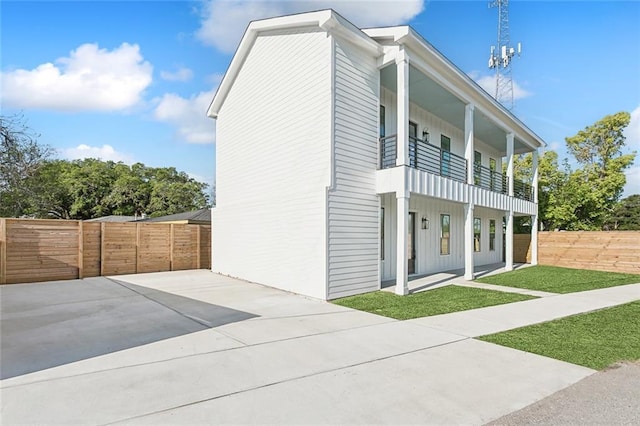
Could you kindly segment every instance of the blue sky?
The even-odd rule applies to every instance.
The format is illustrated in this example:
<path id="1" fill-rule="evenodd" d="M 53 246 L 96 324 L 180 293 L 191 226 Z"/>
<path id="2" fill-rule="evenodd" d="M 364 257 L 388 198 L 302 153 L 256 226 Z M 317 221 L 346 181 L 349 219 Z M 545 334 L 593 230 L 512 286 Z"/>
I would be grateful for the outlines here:
<path id="1" fill-rule="evenodd" d="M 488 1 L 340 1 L 320 0 L 298 1 L 44 1 L 40 2 L 3 0 L 0 5 L 1 43 L 1 104 L 3 116 L 21 111 L 32 129 L 41 134 L 40 141 L 56 148 L 61 158 L 95 157 L 159 167 L 172 166 L 210 184 L 215 176 L 215 122 L 205 117 L 205 112 L 249 20 L 331 7 L 360 27 L 410 24 L 447 57 L 482 84 L 490 87 L 493 74 L 487 67 L 490 46 L 496 43 L 497 9 L 488 8 Z M 510 31 L 512 43 L 523 42 L 523 55 L 512 63 L 516 98 L 515 113 L 564 158 L 564 139 L 608 114 L 624 111 L 632 113 L 632 122 L 627 131 L 628 149 L 640 152 L 640 1 L 510 1 Z M 628 175 L 625 195 L 640 193 L 640 157 Z M 256 132 L 248 122 L 247 132 Z"/>

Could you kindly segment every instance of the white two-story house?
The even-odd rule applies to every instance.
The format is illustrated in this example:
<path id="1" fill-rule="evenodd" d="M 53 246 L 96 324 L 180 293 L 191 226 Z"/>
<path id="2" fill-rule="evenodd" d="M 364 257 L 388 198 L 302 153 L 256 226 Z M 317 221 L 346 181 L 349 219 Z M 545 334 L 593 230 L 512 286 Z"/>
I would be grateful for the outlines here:
<path id="1" fill-rule="evenodd" d="M 216 173 L 217 205 L 212 214 L 212 271 L 322 299 L 331 299 L 380 289 L 383 282 L 395 281 L 396 294 L 408 294 L 408 277 L 464 268 L 464 279 L 473 279 L 474 266 L 503 262 L 503 219 L 506 223 L 504 260 L 507 271 L 513 267 L 513 216 L 531 215 L 534 231 L 537 227 L 537 150 L 545 143 L 409 26 L 359 29 L 331 9 L 251 22 L 245 33 L 207 113 L 216 120 Z M 514 154 L 533 152 L 534 181 L 524 184 L 513 179 Z M 532 263 L 537 263 L 536 232 L 532 232 Z"/>

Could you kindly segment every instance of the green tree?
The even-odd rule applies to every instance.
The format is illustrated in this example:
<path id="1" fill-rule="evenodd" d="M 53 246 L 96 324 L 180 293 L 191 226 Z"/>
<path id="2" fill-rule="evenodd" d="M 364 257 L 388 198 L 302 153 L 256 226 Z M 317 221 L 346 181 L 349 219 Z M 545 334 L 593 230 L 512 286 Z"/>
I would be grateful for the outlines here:
<path id="1" fill-rule="evenodd" d="M 183 172 L 179 172 L 174 168 L 161 168 L 149 169 L 147 177 L 151 183 L 151 191 L 148 209 L 148 213 L 151 217 L 155 217 L 208 207 L 209 205 L 209 199 L 205 192 L 208 185 L 203 183 L 198 182 Z"/>
<path id="2" fill-rule="evenodd" d="M 74 200 L 69 183 L 72 168 L 77 167 L 77 165 L 67 160 L 50 160 L 45 162 L 32 179 L 32 185 L 34 189 L 33 202 L 33 216 L 41 218 L 48 218 L 69 219 L 73 218 L 71 210 Z"/>
<path id="3" fill-rule="evenodd" d="M 566 185 L 571 205 L 564 208 L 571 210 L 574 216 L 565 224 L 567 229 L 584 229 L 591 230 L 602 229 L 606 218 L 613 210 L 621 196 L 626 180 L 624 171 L 633 164 L 635 152 L 624 154 L 623 150 L 625 143 L 624 129 L 629 124 L 630 114 L 626 112 L 620 112 L 615 114 L 606 116 L 594 124 L 585 128 L 574 136 L 566 138 L 567 148 L 581 167 L 570 174 Z"/>
<path id="4" fill-rule="evenodd" d="M 22 115 L 7 116 L 0 116 L 0 216 L 11 217 L 17 217 L 33 214 L 34 208 L 33 198 L 37 190 L 33 186 L 33 178 L 48 158 L 52 157 L 53 151 L 49 146 L 38 143 L 38 135 L 27 126 L 26 121 Z"/>
<path id="5" fill-rule="evenodd" d="M 54 217 L 68 219 L 87 219 L 109 215 L 141 215 L 145 213 L 153 217 L 182 212 L 207 207 L 209 202 L 205 192 L 207 185 L 196 181 L 183 172 L 179 172 L 174 168 L 149 168 L 140 163 L 129 166 L 123 163 L 93 159 L 70 161 L 62 160 L 50 161 L 43 167 L 39 176 L 40 187 L 37 212 L 40 217 Z"/>
<path id="6" fill-rule="evenodd" d="M 147 177 L 146 168 L 142 163 L 136 163 L 129 168 L 121 169 L 119 174 L 112 186 L 111 191 L 104 201 L 110 208 L 113 214 L 120 215 L 128 215 L 139 216 L 146 212 L 150 200 L 151 188 L 152 184 Z"/>
<path id="7" fill-rule="evenodd" d="M 605 225 L 605 221 L 612 213 L 622 193 L 626 180 L 624 172 L 633 162 L 636 153 L 624 153 L 625 139 L 623 131 L 630 121 L 630 114 L 623 112 L 607 116 L 573 136 L 566 138 L 568 151 L 576 160 L 578 167 L 573 171 L 566 158 L 560 166 L 557 154 L 551 151 L 546 151 L 539 160 L 539 219 L 544 229 L 590 230 L 601 229 Z M 526 181 L 531 179 L 532 168 L 531 154 L 516 157 L 514 161 L 514 174 L 516 178 Z M 515 224 L 528 230 L 528 217 Z"/>
<path id="8" fill-rule="evenodd" d="M 605 222 L 604 228 L 608 230 L 640 230 L 640 194 L 634 194 L 620 201 L 613 210 Z"/>
<path id="9" fill-rule="evenodd" d="M 569 174 L 568 166 L 566 162 L 562 168 L 558 163 L 558 154 L 554 151 L 545 151 L 538 159 L 538 182 L 539 224 L 542 229 L 553 229 L 566 222 L 567 213 L 564 208 L 567 201 L 564 190 Z M 532 153 L 518 155 L 514 159 L 514 178 L 526 182 L 531 182 L 533 172 Z M 530 233 L 530 216 L 516 217 L 513 230 L 517 233 Z"/>

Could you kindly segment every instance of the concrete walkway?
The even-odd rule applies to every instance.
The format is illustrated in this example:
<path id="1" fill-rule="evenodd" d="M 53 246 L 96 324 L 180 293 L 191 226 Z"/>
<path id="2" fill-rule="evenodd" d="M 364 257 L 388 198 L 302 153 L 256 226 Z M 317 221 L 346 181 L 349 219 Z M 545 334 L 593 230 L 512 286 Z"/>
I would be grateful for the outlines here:
<path id="1" fill-rule="evenodd" d="M 2 380 L 0 392 L 2 403 L 2 424 L 66 423 L 101 424 L 223 424 L 227 423 L 344 424 L 483 424 L 531 404 L 592 374 L 594 370 L 480 341 L 470 337 L 640 299 L 640 284 L 568 295 L 561 295 L 460 313 L 406 321 L 393 320 L 202 271 L 184 271 L 43 284 L 2 286 L 2 345 L 13 349 L 44 347 L 44 353 L 55 347 L 63 362 L 52 368 L 13 366 L 14 371 L 33 371 Z M 75 360 L 59 348 L 60 340 L 75 338 L 68 325 L 80 333 L 84 325 L 86 337 L 76 338 L 70 346 L 85 355 Z M 98 356 L 85 349 L 99 340 L 120 344 L 111 353 L 104 342 Z M 67 295 L 52 306 L 51 300 L 63 287 Z M 154 337 L 141 343 L 140 329 Z M 162 332 L 180 318 L 180 327 Z M 12 363 L 20 364 L 21 358 L 14 355 Z M 26 365 L 38 362 L 26 356 Z"/>

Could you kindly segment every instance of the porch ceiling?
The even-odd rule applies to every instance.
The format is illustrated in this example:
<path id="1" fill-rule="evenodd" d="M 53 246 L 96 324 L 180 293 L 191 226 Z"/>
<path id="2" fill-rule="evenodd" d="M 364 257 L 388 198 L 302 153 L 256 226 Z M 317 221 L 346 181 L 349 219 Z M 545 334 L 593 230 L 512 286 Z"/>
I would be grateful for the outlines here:
<path id="1" fill-rule="evenodd" d="M 463 131 L 464 129 L 465 103 L 416 68 L 409 65 L 409 100 L 413 103 L 444 120 Z M 474 132 L 476 137 L 499 152 L 504 156 L 506 152 L 506 132 L 490 120 L 480 111 L 476 108 L 474 112 Z M 397 94 L 396 82 L 397 78 L 397 67 L 393 64 L 381 69 L 380 74 L 381 85 Z M 514 153 L 522 153 L 530 151 L 524 143 L 516 138 L 514 142 Z"/>

